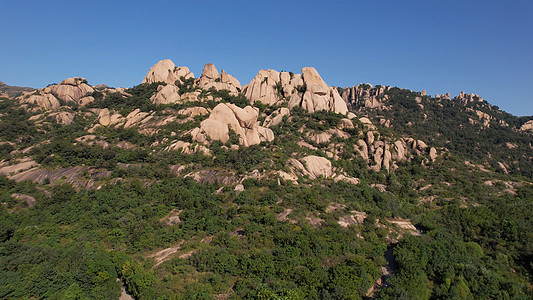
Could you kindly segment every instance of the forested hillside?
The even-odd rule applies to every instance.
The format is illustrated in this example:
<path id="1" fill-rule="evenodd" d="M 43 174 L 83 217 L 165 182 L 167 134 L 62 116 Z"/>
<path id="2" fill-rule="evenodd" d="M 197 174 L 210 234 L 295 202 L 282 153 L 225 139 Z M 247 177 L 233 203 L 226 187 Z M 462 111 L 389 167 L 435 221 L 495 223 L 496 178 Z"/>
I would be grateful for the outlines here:
<path id="1" fill-rule="evenodd" d="M 122 288 L 136 299 L 529 299 L 533 297 L 533 191 L 532 134 L 524 126 L 529 119 L 514 117 L 483 101 L 465 102 L 394 88 L 383 89 L 375 99 L 365 104 L 371 95 L 352 97 L 343 90 L 328 86 L 313 68 L 304 68 L 301 74 L 263 70 L 245 87 L 232 76 L 208 64 L 198 79 L 187 69 L 166 60 L 154 65 L 140 85 L 128 89 L 91 86 L 84 78 L 75 78 L 12 98 L 0 98 L 0 299 L 118 299 Z"/>

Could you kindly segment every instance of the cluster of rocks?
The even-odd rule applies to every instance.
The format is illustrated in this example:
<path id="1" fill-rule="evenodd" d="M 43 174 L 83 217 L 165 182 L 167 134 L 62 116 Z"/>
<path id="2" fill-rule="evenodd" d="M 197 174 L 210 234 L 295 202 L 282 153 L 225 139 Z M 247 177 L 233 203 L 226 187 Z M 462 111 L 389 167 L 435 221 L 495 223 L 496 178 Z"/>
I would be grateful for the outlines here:
<path id="1" fill-rule="evenodd" d="M 490 122 L 495 118 L 490 115 L 484 112 L 467 107 L 466 110 L 474 113 L 477 117 L 477 119 L 475 119 L 469 118 L 469 123 L 473 125 L 478 123 L 485 127 L 490 127 Z M 502 120 L 502 122 L 506 122 L 504 121 Z"/>
<path id="2" fill-rule="evenodd" d="M 220 103 L 212 110 L 208 118 L 200 123 L 200 127 L 193 129 L 190 133 L 195 141 L 202 143 L 208 143 L 215 140 L 225 143 L 230 140 L 230 130 L 236 133 L 239 139 L 239 143 L 244 146 L 249 146 L 258 144 L 263 141 L 271 141 L 275 138 L 271 129 L 259 125 L 258 118 L 259 114 L 259 110 L 251 106 L 247 106 L 242 108 L 230 103 Z"/>
<path id="3" fill-rule="evenodd" d="M 440 94 L 435 94 L 434 98 L 437 99 L 441 99 L 448 100 L 452 99 L 450 98 L 450 94 L 448 93 L 444 93 L 446 94 L 438 95 Z"/>
<path id="4" fill-rule="evenodd" d="M 430 160 L 434 161 L 437 157 L 437 149 L 428 147 L 426 143 L 420 140 L 416 140 L 412 138 L 404 138 L 391 142 L 380 139 L 379 132 L 370 130 L 368 130 L 364 139 L 360 139 L 355 143 L 358 147 L 356 150 L 362 158 L 366 160 L 370 164 L 369 168 L 377 172 L 383 168 L 384 168 L 388 171 L 398 168 L 394 161 L 401 161 L 410 160 L 413 155 L 429 155 Z"/>
<path id="5" fill-rule="evenodd" d="M 459 95 L 453 98 L 453 100 L 457 101 L 465 105 L 469 103 L 482 102 L 484 101 L 482 97 L 476 94 L 471 93 L 469 94 L 468 94 L 463 91 L 461 91 Z M 448 100 L 449 98 L 449 94 L 447 94 L 448 96 Z"/>
<path id="6" fill-rule="evenodd" d="M 390 90 L 391 86 L 378 86 L 380 85 L 374 87 L 370 84 L 365 84 L 361 83 L 354 87 L 347 87 L 342 90 L 342 99 L 352 107 L 356 109 L 359 108 L 380 108 L 384 106 L 384 102 L 390 97 L 384 93 L 389 90 Z"/>
<path id="7" fill-rule="evenodd" d="M 302 68 L 301 74 L 296 74 L 271 70 L 260 70 L 248 85 L 242 87 L 238 80 L 224 71 L 219 72 L 213 64 L 206 64 L 200 77 L 196 79 L 188 67 L 176 66 L 171 60 L 162 60 L 152 66 L 144 78 L 143 83 L 163 82 L 151 98 L 152 102 L 156 104 L 182 103 L 187 101 L 220 100 L 201 92 L 212 89 L 219 90 L 227 90 L 234 95 L 243 95 L 251 104 L 243 108 L 230 103 L 220 103 L 212 110 L 201 107 L 191 107 L 180 110 L 178 114 L 185 115 L 186 119 L 173 115 L 160 116 L 155 112 L 144 112 L 137 109 L 125 116 L 107 109 L 90 109 L 97 116 L 94 126 L 88 130 L 91 134 L 98 126 L 129 127 L 138 126 L 141 133 L 154 134 L 160 126 L 173 122 L 187 122 L 198 116 L 207 116 L 198 127 L 179 135 L 173 135 L 174 140 L 165 140 L 167 150 L 177 150 L 185 153 L 202 152 L 207 155 L 211 153 L 207 147 L 214 140 L 225 144 L 229 141 L 246 147 L 274 140 L 274 134 L 270 127 L 280 124 L 284 118 L 291 118 L 291 110 L 296 107 L 301 107 L 309 112 L 328 111 L 346 115 L 339 127 L 323 132 L 305 131 L 305 139 L 300 142 L 300 146 L 316 149 L 315 145 L 326 145 L 325 152 L 329 158 L 336 158 L 336 153 L 340 153 L 343 147 L 329 142 L 335 136 L 345 140 L 351 136 L 343 130 L 355 127 L 351 120 L 356 118 L 355 114 L 348 112 L 347 103 L 354 107 L 382 108 L 388 97 L 385 93 L 392 87 L 363 84 L 341 90 L 327 85 L 316 70 L 310 67 Z M 410 139 L 402 139 L 392 143 L 381 140 L 375 127 L 368 118 L 358 118 L 367 130 L 365 138 L 357 140 L 357 152 L 372 165 L 372 169 L 377 170 L 395 168 L 394 160 L 399 161 L 408 159 L 409 153 L 428 154 L 434 161 L 437 151 L 432 147 L 429 151 L 423 142 Z M 53 110 L 60 108 L 62 102 L 78 104 L 84 106 L 94 101 L 92 95 L 97 88 L 89 85 L 84 78 L 75 77 L 64 80 L 60 83 L 21 96 L 20 100 L 27 109 Z M 293 161 L 292 166 L 314 179 L 319 175 L 331 178 L 333 170 L 325 164 L 319 164 L 325 168 L 318 172 L 314 164 L 322 160 L 312 157 L 299 163 L 303 169 Z M 54 118 L 58 124 L 71 124 L 74 117 L 73 112 L 61 111 L 46 114 L 46 118 Z M 259 109 L 253 106 L 257 102 L 266 105 L 282 106 L 269 115 L 263 115 L 265 121 L 259 122 Z M 125 89 L 111 89 L 101 86 L 98 90 L 104 93 L 119 92 L 126 96 Z M 461 93 L 458 97 L 462 100 L 477 99 L 477 95 Z M 356 182 L 342 174 L 333 177 L 350 182 Z M 191 135 L 192 141 L 183 141 L 183 135 Z M 187 91 L 179 91 L 186 82 L 188 86 Z M 238 140 L 231 140 L 233 131 Z M 34 117 L 39 120 L 45 117 Z"/>
<path id="8" fill-rule="evenodd" d="M 17 98 L 22 105 L 20 106 L 27 110 L 36 111 L 45 110 L 53 110 L 58 109 L 65 103 L 75 103 L 81 106 L 85 106 L 95 101 L 92 95 L 95 90 L 95 88 L 88 84 L 86 78 L 76 77 L 72 78 L 67 78 L 58 84 L 54 84 L 47 87 L 30 92 L 27 92 Z M 103 88 L 101 91 L 104 97 L 108 94 L 113 93 L 119 93 L 127 97 L 124 87 L 115 89 L 109 88 Z"/>
<path id="9" fill-rule="evenodd" d="M 533 120 L 530 120 L 523 124 L 520 128 L 521 131 L 526 131 L 533 132 Z"/>
<path id="10" fill-rule="evenodd" d="M 235 95 L 239 94 L 242 88 L 241 85 L 237 79 L 231 75 L 228 74 L 222 69 L 220 75 L 214 64 L 208 63 L 204 67 L 201 77 L 195 83 L 200 87 L 206 90 L 213 88 L 217 90 L 226 90 L 230 91 L 230 94 Z"/>
<path id="11" fill-rule="evenodd" d="M 342 170 L 335 170 L 332 166 L 331 162 L 328 158 L 313 155 L 309 155 L 298 160 L 294 158 L 289 159 L 287 162 L 292 173 L 288 173 L 283 171 L 279 171 L 279 176 L 285 180 L 291 181 L 297 183 L 298 175 L 307 176 L 311 179 L 316 179 L 320 177 L 325 178 L 332 178 L 335 182 L 342 181 L 351 184 L 359 184 L 360 180 L 357 178 L 350 177 L 343 174 Z"/>
<path id="12" fill-rule="evenodd" d="M 147 74 L 143 80 L 143 83 L 147 83 L 164 82 L 168 84 L 175 84 L 176 81 L 181 82 L 182 77 L 185 79 L 194 78 L 194 74 L 190 71 L 188 67 L 176 67 L 174 63 L 170 59 L 166 59 L 160 61 L 152 67 L 150 69 Z"/>
<path id="13" fill-rule="evenodd" d="M 284 102 L 288 102 L 288 108 L 291 109 L 298 106 L 303 108 L 311 113 L 319 111 L 330 111 L 341 114 L 347 114 L 348 110 L 346 104 L 342 99 L 336 89 L 327 85 L 316 70 L 311 67 L 304 67 L 301 74 L 295 74 L 288 72 L 279 72 L 272 70 L 260 70 L 251 82 L 243 88 L 245 97 L 252 103 L 258 101 L 266 105 L 280 105 Z"/>
<path id="14" fill-rule="evenodd" d="M 200 88 L 207 90 L 213 88 L 217 90 L 228 90 L 233 95 L 238 95 L 241 90 L 241 85 L 237 79 L 223 70 L 220 74 L 213 64 L 206 64 L 200 77 L 194 81 L 194 87 L 198 88 L 193 91 L 185 92 L 180 92 L 179 84 L 184 84 L 183 80 L 194 78 L 194 74 L 190 72 L 187 67 L 175 67 L 174 63 L 170 60 L 162 60 L 152 67 L 144 79 L 143 83 L 163 82 L 167 85 L 162 85 L 158 86 L 157 93 L 151 97 L 152 102 L 156 104 L 168 104 L 191 101 L 215 100 L 212 96 L 200 97 L 201 92 Z"/>

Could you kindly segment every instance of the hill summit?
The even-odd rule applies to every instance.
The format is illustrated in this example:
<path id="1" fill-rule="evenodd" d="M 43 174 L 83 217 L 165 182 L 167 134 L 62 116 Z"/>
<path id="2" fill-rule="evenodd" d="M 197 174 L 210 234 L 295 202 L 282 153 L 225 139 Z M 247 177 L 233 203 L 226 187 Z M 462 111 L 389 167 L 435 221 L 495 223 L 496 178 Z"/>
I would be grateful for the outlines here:
<path id="1" fill-rule="evenodd" d="M 151 66 L 141 84 L 130 88 L 111 88 L 105 85 L 92 86 L 84 77 L 74 77 L 36 90 L 23 90 L 0 97 L 0 195 L 3 199 L 0 214 L 0 298 L 66 298 L 76 295 L 82 298 L 115 298 L 126 292 L 138 299 L 200 298 L 205 299 L 275 299 L 446 298 L 531 298 L 533 228 L 530 220 L 533 195 L 533 117 L 514 117 L 473 93 L 434 95 L 391 86 L 360 84 L 345 88 L 329 86 L 313 67 L 305 67 L 298 73 L 261 69 L 249 84 L 242 85 L 234 76 L 207 63 L 199 77 L 168 59 Z"/>

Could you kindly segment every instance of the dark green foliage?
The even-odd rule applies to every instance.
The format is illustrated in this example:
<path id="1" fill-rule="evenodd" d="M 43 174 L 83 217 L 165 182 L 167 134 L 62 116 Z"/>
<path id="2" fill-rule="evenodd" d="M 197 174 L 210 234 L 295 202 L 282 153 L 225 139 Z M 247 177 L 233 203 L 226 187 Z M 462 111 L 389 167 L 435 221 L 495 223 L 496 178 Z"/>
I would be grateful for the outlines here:
<path id="1" fill-rule="evenodd" d="M 13 142 L 19 145 L 27 146 L 36 142 L 42 134 L 38 130 L 36 126 L 30 121 L 28 119 L 31 115 L 21 108 L 12 100 L 3 98 L 5 99 L 0 100 L 0 112 L 2 115 L 0 123 L 0 141 L 4 141 Z"/>
<path id="2" fill-rule="evenodd" d="M 178 93 L 181 95 L 187 93 L 195 91 L 197 88 L 194 87 L 195 78 L 192 77 L 187 79 L 182 76 L 180 79 L 176 81 L 176 85 L 178 88 L 179 89 Z"/>
<path id="3" fill-rule="evenodd" d="M 121 111 L 126 114 L 135 109 L 138 108 L 142 111 L 156 110 L 156 107 L 149 98 L 156 93 L 158 85 L 167 85 L 163 82 L 155 82 L 153 83 L 145 83 L 138 85 L 126 90 L 127 93 L 132 95 L 126 97 L 119 93 L 111 93 L 104 96 L 100 91 L 96 91 L 92 94 L 95 100 L 89 107 L 114 109 Z"/>
<path id="4" fill-rule="evenodd" d="M 533 178 L 533 162 L 528 154 L 531 150 L 529 145 L 532 141 L 531 135 L 524 134 L 513 130 L 513 126 L 520 126 L 527 118 L 520 119 L 501 111 L 485 102 L 476 102 L 465 105 L 455 100 L 436 99 L 403 89 L 393 88 L 386 92 L 390 98 L 386 104 L 390 105 L 391 109 L 377 111 L 367 110 L 370 115 L 378 115 L 392 121 L 392 132 L 404 136 L 408 136 L 426 141 L 434 146 L 447 148 L 454 154 L 474 162 L 484 163 L 488 162 L 498 170 L 497 162 L 506 162 L 510 172 Z M 479 116 L 474 112 L 476 110 L 489 114 L 493 119 L 488 127 L 482 126 Z M 415 97 L 420 97 L 423 108 L 415 101 Z M 511 126 L 503 125 L 494 120 L 504 121 Z M 517 146 L 509 148 L 506 143 L 511 143 Z M 473 124 L 468 120 L 474 120 Z"/>
<path id="5" fill-rule="evenodd" d="M 216 90 L 215 88 L 211 88 L 210 87 L 209 92 L 214 98 L 221 98 L 222 103 L 223 102 L 228 102 L 234 104 L 239 107 L 243 108 L 251 104 L 250 103 L 244 96 L 245 95 L 240 95 L 234 96 L 230 94 L 230 91 L 226 90 Z"/>

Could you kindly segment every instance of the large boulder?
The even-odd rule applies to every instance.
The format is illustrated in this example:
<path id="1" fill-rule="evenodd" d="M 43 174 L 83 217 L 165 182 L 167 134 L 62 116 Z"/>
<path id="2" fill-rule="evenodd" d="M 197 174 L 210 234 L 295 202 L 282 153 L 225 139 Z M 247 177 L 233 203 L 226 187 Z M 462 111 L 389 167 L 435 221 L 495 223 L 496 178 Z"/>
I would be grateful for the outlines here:
<path id="1" fill-rule="evenodd" d="M 80 99 L 94 92 L 94 90 L 91 86 L 87 84 L 87 80 L 83 78 L 77 77 L 69 78 L 56 85 L 49 86 L 51 92 L 56 98 L 61 99 L 68 102 L 74 102 L 78 103 Z"/>
<path id="2" fill-rule="evenodd" d="M 333 173 L 332 168 L 331 162 L 327 158 L 311 155 L 301 159 L 301 160 L 305 166 L 305 170 L 310 174 L 312 178 L 317 178 L 321 176 L 325 178 L 331 177 Z"/>
<path id="3" fill-rule="evenodd" d="M 306 86 L 306 90 L 303 96 L 301 106 L 305 109 L 312 113 L 321 110 L 332 111 L 341 114 L 347 114 L 348 110 L 346 104 L 336 89 L 328 86 L 322 79 L 316 70 L 311 67 L 304 67 L 302 70 L 303 79 Z"/>
<path id="4" fill-rule="evenodd" d="M 151 101 L 156 104 L 168 104 L 180 102 L 181 98 L 179 93 L 179 89 L 176 85 L 172 84 L 168 84 L 164 86 L 163 85 L 159 85 L 157 93 L 150 98 Z"/>
<path id="5" fill-rule="evenodd" d="M 229 142 L 230 136 L 230 129 L 237 134 L 239 138 L 239 143 L 244 146 L 248 146 L 258 144 L 263 141 L 272 141 L 274 137 L 272 130 L 268 128 L 260 126 L 257 120 L 258 116 L 258 109 L 250 106 L 242 108 L 230 103 L 220 103 L 212 110 L 208 118 L 200 123 L 200 127 L 192 130 L 191 134 L 194 140 L 202 143 L 206 143 L 210 140 L 217 140 L 223 143 Z"/>
<path id="6" fill-rule="evenodd" d="M 41 109 L 47 110 L 56 109 L 60 107 L 61 105 L 58 99 L 53 95 L 49 93 L 40 93 L 38 92 L 27 96 L 29 97 L 26 98 L 21 96 L 21 103 L 25 103 L 29 104 L 38 110 Z"/>
<path id="7" fill-rule="evenodd" d="M 194 74 L 186 67 L 176 67 L 174 63 L 170 59 L 166 59 L 158 62 L 158 63 L 151 67 L 146 76 L 144 77 L 143 82 L 144 83 L 164 82 L 168 84 L 175 84 L 176 81 L 181 81 L 181 77 L 184 77 L 186 79 L 190 78 L 194 78 Z"/>
<path id="8" fill-rule="evenodd" d="M 530 120 L 523 124 L 520 128 L 521 131 L 533 131 L 533 120 Z"/>
<path id="9" fill-rule="evenodd" d="M 268 116 L 265 119 L 264 123 L 263 123 L 265 127 L 269 127 L 278 125 L 282 122 L 283 118 L 283 117 L 291 115 L 290 114 L 290 110 L 287 108 L 283 107 L 279 109 L 278 109 Z"/>
<path id="10" fill-rule="evenodd" d="M 252 104 L 258 101 L 266 105 L 276 105 L 280 101 L 282 97 L 277 88 L 280 82 L 280 73 L 274 70 L 260 70 L 258 73 L 246 87 L 245 85 L 244 95 Z"/>

